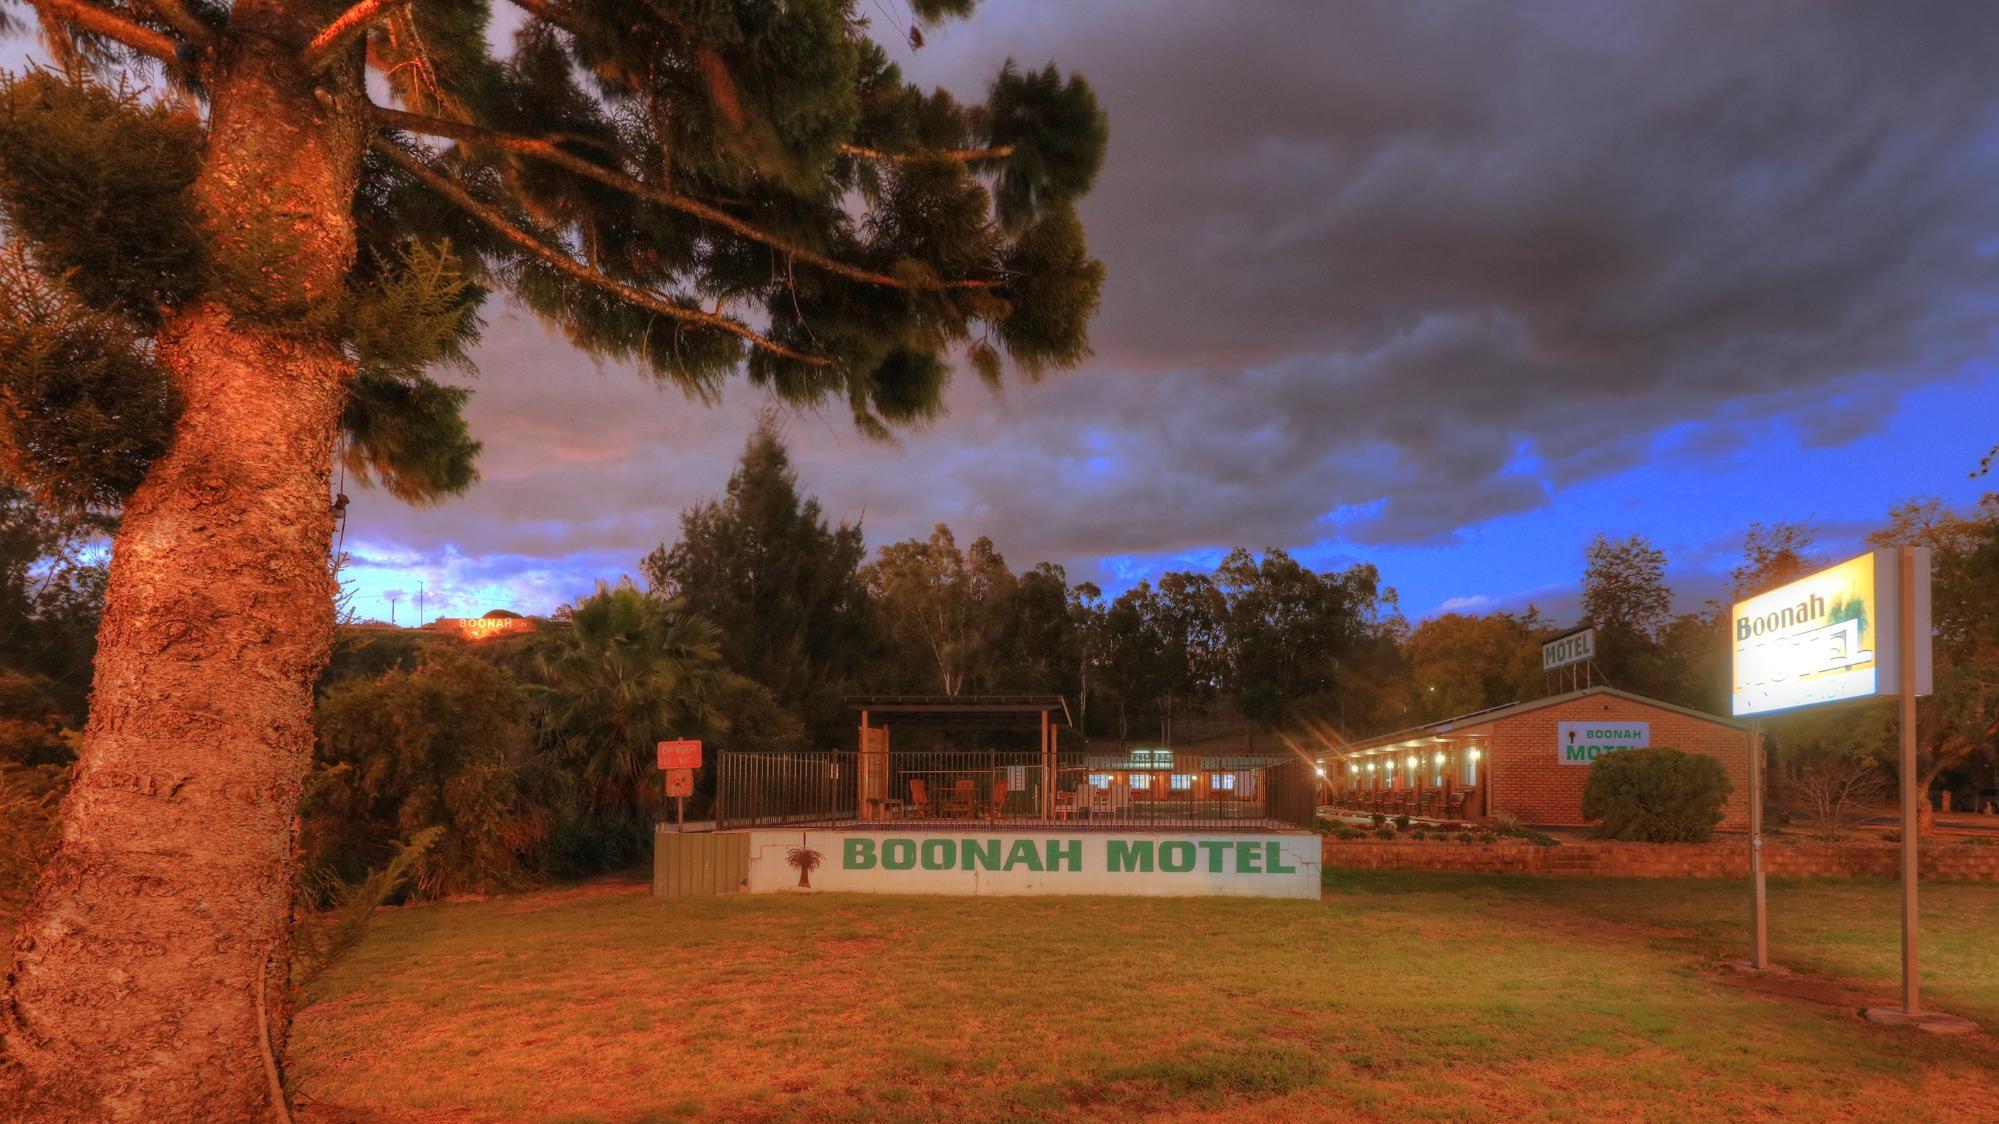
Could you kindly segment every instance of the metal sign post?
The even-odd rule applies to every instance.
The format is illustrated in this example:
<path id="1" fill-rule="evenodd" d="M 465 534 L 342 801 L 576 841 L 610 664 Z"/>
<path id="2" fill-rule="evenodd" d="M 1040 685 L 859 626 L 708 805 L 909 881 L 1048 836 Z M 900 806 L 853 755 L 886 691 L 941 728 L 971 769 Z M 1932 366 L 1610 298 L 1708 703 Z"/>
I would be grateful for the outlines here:
<path id="1" fill-rule="evenodd" d="M 1913 1019 L 1920 1013 L 1918 970 L 1918 852 L 1919 818 L 1917 801 L 1921 796 L 1916 761 L 1916 624 L 1915 565 L 1912 551 L 1907 547 L 1900 549 L 1899 600 L 1902 657 L 1899 662 L 1900 716 L 1900 772 L 1902 815 L 1902 920 L 1903 954 L 1902 977 L 1903 1013 Z"/>
<path id="2" fill-rule="evenodd" d="M 693 793 L 693 774 L 702 764 L 702 744 L 698 739 L 657 742 L 657 764 L 663 775 L 665 795 L 674 799 L 676 804 L 676 831 L 684 831 L 685 798 Z"/>
<path id="3" fill-rule="evenodd" d="M 1762 742 L 1759 719 L 1750 719 L 1748 741 L 1749 865 L 1752 886 L 1751 903 L 1752 939 L 1749 965 L 1752 969 L 1762 970 L 1768 967 L 1766 881 L 1762 863 L 1762 840 L 1764 789 Z"/>
<path id="4" fill-rule="evenodd" d="M 1902 657 L 1897 667 L 1901 808 L 1902 942 L 1901 1007 L 1867 1009 L 1868 1020 L 1889 1025 L 1913 1025 L 1934 1033 L 1963 1034 L 1977 1029 L 1969 1020 L 1941 1012 L 1925 1011 L 1920 1006 L 1918 883 L 1919 800 L 1925 800 L 1917 767 L 1917 695 L 1929 692 L 1929 560 L 1926 551 L 1903 547 L 1898 553 L 1897 628 Z"/>

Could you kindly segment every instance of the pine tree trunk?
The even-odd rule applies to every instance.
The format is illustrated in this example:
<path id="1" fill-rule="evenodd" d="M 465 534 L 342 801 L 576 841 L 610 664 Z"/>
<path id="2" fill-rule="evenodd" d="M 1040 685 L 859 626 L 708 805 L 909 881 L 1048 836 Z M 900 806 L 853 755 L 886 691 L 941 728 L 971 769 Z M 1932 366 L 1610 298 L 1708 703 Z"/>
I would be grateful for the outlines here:
<path id="1" fill-rule="evenodd" d="M 339 412 L 352 371 L 330 338 L 212 297 L 176 311 L 160 338 L 160 354 L 186 400 L 172 448 L 129 502 L 114 548 L 89 723 L 62 816 L 61 845 L 43 874 L 17 936 L 0 1023 L 27 1117 L 39 1120 L 238 1120 L 266 1118 L 274 1111 L 259 1040 L 262 1019 L 281 1058 L 287 1033 L 296 807 L 310 759 L 312 686 L 328 655 L 332 627 L 328 474 Z M 245 232 L 285 244 L 275 264 L 313 306 L 337 300 L 355 253 L 352 212 L 363 134 L 353 66 L 315 86 L 280 43 L 302 41 L 297 12 L 243 0 L 232 15 L 233 52 L 210 69 L 211 133 L 196 191 L 207 230 L 224 256 L 243 252 Z"/>

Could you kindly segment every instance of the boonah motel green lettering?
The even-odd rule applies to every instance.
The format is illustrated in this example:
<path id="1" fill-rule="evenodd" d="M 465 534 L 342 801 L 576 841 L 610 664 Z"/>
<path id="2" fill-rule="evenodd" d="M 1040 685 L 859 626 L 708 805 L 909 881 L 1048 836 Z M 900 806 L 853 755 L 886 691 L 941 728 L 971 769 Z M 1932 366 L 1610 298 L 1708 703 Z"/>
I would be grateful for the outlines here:
<path id="1" fill-rule="evenodd" d="M 976 838 L 893 838 L 879 841 L 861 836 L 842 840 L 842 868 L 849 870 L 926 870 L 1080 872 L 1084 869 L 1082 839 Z M 1298 868 L 1286 862 L 1277 841 L 1108 839 L 1104 855 L 1108 873 L 1194 872 L 1248 874 L 1295 874 Z"/>

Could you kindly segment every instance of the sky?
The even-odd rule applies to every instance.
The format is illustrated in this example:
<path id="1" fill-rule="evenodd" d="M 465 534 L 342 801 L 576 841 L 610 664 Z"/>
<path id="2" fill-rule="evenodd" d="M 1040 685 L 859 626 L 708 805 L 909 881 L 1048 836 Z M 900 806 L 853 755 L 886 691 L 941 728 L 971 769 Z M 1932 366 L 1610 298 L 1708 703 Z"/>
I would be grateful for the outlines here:
<path id="1" fill-rule="evenodd" d="M 783 416 L 801 480 L 834 520 L 861 521 L 873 547 L 949 524 L 962 542 L 988 534 L 1017 570 L 1047 559 L 1114 591 L 1169 569 L 1212 566 L 1232 546 L 1283 546 L 1317 568 L 1375 562 L 1409 616 L 1525 607 L 1573 614 L 1585 547 L 1595 535 L 1644 534 L 1665 550 L 1683 607 L 1716 595 L 1750 522 L 1810 522 L 1829 558 L 1851 550 L 1895 501 L 1929 493 L 1966 505 L 1999 481 L 1971 476 L 1999 435 L 1999 7 L 1988 3 L 1640 2 L 1281 3 L 986 0 L 973 19 L 930 30 L 921 52 L 892 48 L 911 78 L 975 99 L 1006 58 L 1083 73 L 1108 110 L 1111 141 L 1102 174 L 1080 213 L 1108 275 L 1089 362 L 993 393 L 967 371 L 952 385 L 947 418 L 885 444 L 857 435 L 838 406 Z M 576 353 L 533 319 L 492 306 L 467 418 L 484 447 L 481 483 L 466 496 L 422 510 L 355 488 L 343 546 L 361 615 L 410 617 L 420 582 L 428 615 L 548 611 L 626 573 L 676 532 L 681 509 L 719 494 L 766 399 L 739 384 L 708 406 Z M 863 0 L 860 9 L 886 28 L 902 0 Z"/>

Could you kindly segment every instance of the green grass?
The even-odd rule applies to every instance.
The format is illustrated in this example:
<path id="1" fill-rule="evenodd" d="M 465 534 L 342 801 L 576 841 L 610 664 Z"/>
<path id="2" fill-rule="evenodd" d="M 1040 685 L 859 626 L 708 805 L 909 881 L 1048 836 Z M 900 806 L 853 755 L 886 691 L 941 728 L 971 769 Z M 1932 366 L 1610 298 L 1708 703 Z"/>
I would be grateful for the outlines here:
<path id="1" fill-rule="evenodd" d="M 1832 983 L 1814 999 L 1765 995 L 1708 969 L 1714 958 L 1739 952 L 1745 891 L 1737 884 L 1338 873 L 1321 902 L 1208 899 L 970 899 L 779 895 L 659 902 L 642 895 L 568 893 L 394 911 L 328 979 L 294 1029 L 290 1074 L 319 1119 L 676 1120 L 1134 1119 L 1159 1115 L 1284 1120 L 1330 1116 L 1464 1120 L 1714 1119 L 1724 1117 L 1923 1119 L 1988 1115 L 1999 1102 L 1999 1054 L 1988 1037 L 1952 1040 L 1875 1028 L 1858 1019 Z M 1886 997 L 1895 979 L 1896 889 L 1889 882 L 1798 882 L 1772 885 L 1774 958 Z M 1936 1004 L 1999 1027 L 1999 961 L 1988 954 L 1999 925 L 1999 886 L 1927 886 L 1930 995 Z"/>

